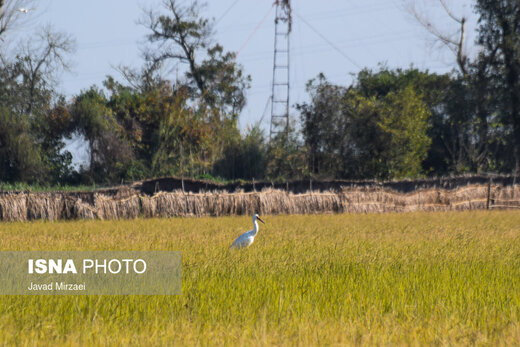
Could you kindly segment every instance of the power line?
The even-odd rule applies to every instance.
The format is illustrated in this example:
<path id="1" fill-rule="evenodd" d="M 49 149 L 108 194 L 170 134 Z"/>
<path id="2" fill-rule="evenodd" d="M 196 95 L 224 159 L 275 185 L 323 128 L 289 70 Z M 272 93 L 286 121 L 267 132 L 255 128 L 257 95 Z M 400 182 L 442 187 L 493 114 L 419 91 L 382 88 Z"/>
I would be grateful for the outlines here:
<path id="1" fill-rule="evenodd" d="M 327 20 L 337 18 L 343 18 L 352 16 L 356 16 L 368 13 L 372 14 L 372 13 L 389 10 L 395 7 L 393 4 L 382 4 L 378 6 L 374 6 L 358 7 L 357 10 L 347 10 L 324 12 L 320 12 L 311 14 L 305 17 L 314 20 Z"/>
<path id="2" fill-rule="evenodd" d="M 272 97 L 273 96 L 269 96 L 265 105 L 264 110 L 262 114 L 262 116 L 259 122 L 260 125 L 263 121 L 267 112 L 269 104 L 270 104 Z"/>
<path id="3" fill-rule="evenodd" d="M 366 36 L 348 40 L 338 41 L 337 46 L 341 48 L 363 47 L 366 45 L 372 45 L 389 42 L 393 42 L 402 40 L 406 40 L 416 37 L 408 31 L 402 31 L 391 33 L 381 34 Z M 324 48 L 333 49 L 326 43 L 318 43 L 314 44 L 296 46 L 291 49 L 291 54 L 301 55 L 323 51 Z M 242 56 L 242 61 L 252 61 L 265 59 L 272 55 L 272 51 L 258 51 L 254 53 Z"/>
<path id="4" fill-rule="evenodd" d="M 136 41 L 135 39 L 115 39 L 113 40 L 101 41 L 82 43 L 79 44 L 78 50 L 90 49 L 105 48 L 109 47 L 126 46 L 134 45 L 135 47 Z"/>
<path id="5" fill-rule="evenodd" d="M 215 21 L 214 26 L 218 26 L 217 25 L 232 9 L 240 0 L 235 0 L 224 12 L 219 18 Z"/>
<path id="6" fill-rule="evenodd" d="M 335 44 L 322 34 L 313 26 L 296 12 L 294 11 L 292 12 L 305 24 L 320 37 L 326 42 L 335 50 L 355 66 L 360 69 L 363 69 L 360 65 L 347 55 L 338 47 Z"/>
<path id="7" fill-rule="evenodd" d="M 202 94 L 199 98 L 197 104 L 201 104 L 204 100 L 204 98 L 209 91 L 219 82 L 229 68 L 236 60 L 236 59 L 263 24 L 269 16 L 271 12 L 274 7 L 274 3 L 267 12 L 254 29 L 246 40 L 238 50 L 235 55 L 231 62 L 226 65 L 218 76 Z"/>
<path id="8" fill-rule="evenodd" d="M 390 9 L 394 7 L 387 4 L 383 4 L 383 6 L 369 6 L 358 8 L 360 10 L 345 10 L 330 12 L 321 12 L 310 14 L 307 18 L 314 20 L 320 20 L 331 19 L 341 17 L 341 18 L 355 16 L 364 14 L 369 13 L 378 12 Z M 255 22 L 244 22 L 223 26 L 225 27 L 219 28 L 219 32 L 238 31 L 237 30 L 248 28 L 252 26 Z"/>

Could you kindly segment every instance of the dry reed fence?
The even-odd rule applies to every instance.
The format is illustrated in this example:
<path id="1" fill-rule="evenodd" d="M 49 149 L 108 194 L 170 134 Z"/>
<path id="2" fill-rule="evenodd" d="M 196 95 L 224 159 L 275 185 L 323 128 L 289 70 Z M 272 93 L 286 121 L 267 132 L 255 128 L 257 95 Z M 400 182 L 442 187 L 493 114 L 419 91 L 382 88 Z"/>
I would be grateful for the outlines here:
<path id="1" fill-rule="evenodd" d="M 238 192 L 232 193 L 220 191 L 197 193 L 187 193 L 179 191 L 157 193 L 152 196 L 141 194 L 136 191 L 128 191 L 123 194 L 110 195 L 101 192 L 89 193 L 6 193 L 0 195 L 0 221 L 10 221 L 76 219 L 128 219 L 140 217 L 215 216 L 234 215 L 248 215 L 259 213 L 264 215 L 283 214 L 348 213 L 371 213 L 394 212 L 465 210 L 499 208 L 520 208 L 520 186 L 489 185 L 470 185 L 452 190 L 440 189 L 422 189 L 409 193 L 401 193 L 391 190 L 372 187 L 356 188 L 345 188 L 339 191 L 319 192 L 308 192 L 304 194 L 297 194 L 275 189 L 265 189 L 260 192 Z"/>

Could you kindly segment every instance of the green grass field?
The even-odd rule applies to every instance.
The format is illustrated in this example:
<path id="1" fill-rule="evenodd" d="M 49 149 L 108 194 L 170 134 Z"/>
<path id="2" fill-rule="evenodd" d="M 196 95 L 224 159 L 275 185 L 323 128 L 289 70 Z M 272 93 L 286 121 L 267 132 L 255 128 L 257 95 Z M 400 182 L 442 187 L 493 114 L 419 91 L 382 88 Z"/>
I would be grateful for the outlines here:
<path id="1" fill-rule="evenodd" d="M 184 345 L 230 344 L 251 345 L 284 344 L 299 345 L 350 344 L 361 345 L 425 345 L 512 345 L 520 342 L 520 214 L 516 212 L 481 212 L 300 216 L 263 216 L 267 224 L 249 249 L 232 252 L 227 247 L 242 232 L 250 228 L 250 217 L 159 219 L 123 221 L 99 221 L 8 223 L 0 224 L 0 250 L 180 250 L 183 257 L 183 294 L 178 296 L 0 296 L 0 344 L 131 345 L 161 345 L 174 343 Z"/>

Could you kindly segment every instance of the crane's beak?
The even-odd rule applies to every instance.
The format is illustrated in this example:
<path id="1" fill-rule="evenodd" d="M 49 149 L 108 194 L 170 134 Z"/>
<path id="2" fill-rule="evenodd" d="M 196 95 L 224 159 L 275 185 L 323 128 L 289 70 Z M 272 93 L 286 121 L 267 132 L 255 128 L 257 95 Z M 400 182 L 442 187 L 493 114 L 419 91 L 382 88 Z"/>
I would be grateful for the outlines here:
<path id="1" fill-rule="evenodd" d="M 266 223 L 259 217 L 257 217 L 258 220 L 264 224 Z"/>

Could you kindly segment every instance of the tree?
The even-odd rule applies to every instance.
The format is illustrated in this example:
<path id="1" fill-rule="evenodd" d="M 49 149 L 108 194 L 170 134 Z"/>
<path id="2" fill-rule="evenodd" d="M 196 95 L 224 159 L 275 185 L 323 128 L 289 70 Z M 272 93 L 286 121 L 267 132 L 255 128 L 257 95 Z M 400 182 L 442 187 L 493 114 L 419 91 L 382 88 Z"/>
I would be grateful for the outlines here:
<path id="1" fill-rule="evenodd" d="M 27 114 L 34 118 L 42 115 L 47 109 L 53 98 L 58 98 L 53 91 L 56 84 L 56 78 L 64 69 L 68 69 L 67 56 L 74 51 L 74 40 L 66 34 L 54 32 L 51 27 L 45 27 L 25 43 L 20 44 L 13 59 L 5 58 L 0 68 L 0 95 L 4 96 L 0 99 L 0 103 L 7 105 L 15 112 Z"/>
<path id="2" fill-rule="evenodd" d="M 169 103 L 165 103 L 164 110 L 160 115 L 160 119 L 158 131 L 158 149 L 153 155 L 153 160 L 152 167 L 155 174 L 160 175 L 195 176 L 207 173 L 211 170 L 212 163 L 209 159 L 211 150 L 211 142 L 215 140 L 211 127 L 186 106 L 186 96 L 185 91 L 180 91 L 171 94 Z"/>
<path id="3" fill-rule="evenodd" d="M 141 172 L 145 175 L 195 175 L 209 173 L 217 153 L 221 150 L 225 129 L 236 130 L 236 124 L 227 124 L 232 121 L 223 120 L 213 124 L 204 119 L 200 113 L 195 111 L 188 106 L 188 88 L 182 85 L 172 87 L 166 82 L 155 85 L 149 85 L 144 88 L 123 85 L 110 78 L 105 82 L 105 86 L 111 93 L 106 105 L 110 109 L 115 121 L 121 129 L 121 135 L 130 146 L 135 156 L 135 160 L 148 170 Z M 143 85 L 137 80 L 136 86 Z"/>
<path id="4" fill-rule="evenodd" d="M 27 116 L 14 114 L 6 107 L 0 105 L 0 181 L 16 182 L 45 183 L 48 171 L 43 162 L 40 153 L 40 149 L 33 137 L 30 127 L 30 123 Z"/>
<path id="5" fill-rule="evenodd" d="M 432 140 L 428 156 L 423 164 L 424 169 L 428 174 L 441 175 L 453 173 L 480 172 L 497 168 L 496 154 L 501 145 L 504 130 L 496 116 L 496 98 L 492 98 L 490 92 L 492 88 L 487 79 L 487 64 L 480 61 L 468 63 L 466 77 L 459 74 L 435 74 L 411 68 L 406 70 L 398 69 L 392 70 L 382 67 L 379 71 L 363 70 L 358 74 L 357 88 L 365 96 L 376 95 L 380 97 L 411 84 L 422 97 L 432 116 L 429 118 L 428 135 Z"/>
<path id="6" fill-rule="evenodd" d="M 478 0 L 476 4 L 476 10 L 479 16 L 478 43 L 484 48 L 478 59 L 487 66 L 487 82 L 493 86 L 492 97 L 498 100 L 499 105 L 497 110 L 506 129 L 506 134 L 513 146 L 511 165 L 506 165 L 505 169 L 514 169 L 517 173 L 520 168 L 520 3 L 515 0 Z"/>
<path id="7" fill-rule="evenodd" d="M 134 155 L 127 141 L 125 141 L 122 128 L 115 118 L 112 111 L 107 106 L 107 100 L 103 93 L 95 88 L 91 88 L 77 96 L 71 107 L 71 111 L 72 125 L 69 131 L 83 136 L 87 141 L 89 145 L 89 151 L 90 157 L 88 171 L 88 176 L 93 180 L 98 182 L 113 183 L 125 178 L 126 172 L 134 157 Z"/>
<path id="8" fill-rule="evenodd" d="M 347 91 L 347 88 L 330 84 L 326 79 L 324 75 L 320 74 L 317 78 L 308 82 L 307 89 L 311 98 L 311 104 L 296 105 L 301 114 L 302 130 L 307 151 L 307 165 L 309 172 L 313 175 L 323 174 L 335 177 L 341 175 L 342 160 L 339 154 L 341 150 L 341 144 L 348 142 L 349 132 L 343 127 L 346 125 L 344 116 L 345 110 L 341 101 Z"/>
<path id="9" fill-rule="evenodd" d="M 190 6 L 183 7 L 174 0 L 164 0 L 163 7 L 167 13 L 161 14 L 151 10 L 147 12 L 145 18 L 140 22 L 152 32 L 147 36 L 152 47 L 147 48 L 145 58 L 149 64 L 149 69 L 156 69 L 158 65 L 172 61 L 178 64 L 186 64 L 188 68 L 185 74 L 187 85 L 190 89 L 190 96 L 195 103 L 203 102 L 204 105 L 196 105 L 205 109 L 206 107 L 218 109 L 220 117 L 230 117 L 237 116 L 245 104 L 245 91 L 249 86 L 250 77 L 243 74 L 242 69 L 234 60 L 235 53 L 225 53 L 222 46 L 212 43 L 212 26 L 210 21 L 200 15 L 201 7 L 198 1 L 193 1 Z M 206 56 L 205 60 L 200 58 Z"/>
<path id="10" fill-rule="evenodd" d="M 21 44 L 13 58 L 3 57 L 2 64 L 0 68 L 0 105 L 4 113 L 4 122 L 0 123 L 0 130 L 3 134 L 5 150 L 4 159 L 8 161 L 9 172 L 4 172 L 4 179 L 19 181 L 56 182 L 67 178 L 71 172 L 71 153 L 64 151 L 63 135 L 69 125 L 70 118 L 67 113 L 64 101 L 54 92 L 55 76 L 66 67 L 65 58 L 73 49 L 73 40 L 65 34 L 55 33 L 48 27 L 42 30 L 25 44 Z M 31 155 L 25 159 L 25 155 Z"/>
<path id="11" fill-rule="evenodd" d="M 418 5 L 423 1 L 417 0 L 407 0 L 407 9 L 425 29 L 439 42 L 454 54 L 460 74 L 452 74 L 450 84 L 446 86 L 445 98 L 441 104 L 443 112 L 433 112 L 431 132 L 433 143 L 426 165 L 430 167 L 439 167 L 440 160 L 447 160 L 448 166 L 437 174 L 473 172 L 478 172 L 490 170 L 500 170 L 503 166 L 504 159 L 498 157 L 500 148 L 503 142 L 500 138 L 505 135 L 502 121 L 496 114 L 497 98 L 491 96 L 492 84 L 489 73 L 490 61 L 484 58 L 483 54 L 474 59 L 470 59 L 466 47 L 466 30 L 467 17 L 463 15 L 457 15 L 445 0 L 438 0 L 446 17 L 459 27 L 455 33 L 451 33 L 433 20 L 431 15 L 427 16 Z M 490 1 L 496 5 L 501 1 Z"/>
<path id="12" fill-rule="evenodd" d="M 349 178 L 379 178 L 383 179 L 409 177 L 416 177 L 423 173 L 422 164 L 428 152 L 430 140 L 427 134 L 430 112 L 423 101 L 422 95 L 415 91 L 415 87 L 412 83 L 402 84 L 403 79 L 390 79 L 388 74 L 382 73 L 381 79 L 373 77 L 368 78 L 368 71 L 363 71 L 358 76 L 358 83 L 348 88 L 332 85 L 322 76 L 308 84 L 308 90 L 311 95 L 311 103 L 296 106 L 301 111 L 303 136 L 307 150 L 309 169 L 311 173 L 324 177 Z"/>
<path id="13" fill-rule="evenodd" d="M 36 142 L 40 145 L 41 151 L 42 159 L 49 171 L 50 175 L 49 180 L 54 184 L 62 184 L 71 180 L 74 175 L 74 171 L 72 167 L 72 154 L 65 150 L 65 144 L 63 139 L 70 129 L 72 119 L 64 98 L 62 96 L 47 112 L 40 117 L 32 121 L 34 125 L 32 125 L 40 139 Z"/>
<path id="14" fill-rule="evenodd" d="M 36 97 L 43 94 L 37 92 L 37 89 L 50 91 L 55 87 L 57 75 L 64 70 L 69 70 L 69 64 L 66 57 L 75 50 L 75 42 L 69 35 L 53 31 L 52 27 L 44 27 L 38 33 L 35 39 L 32 39 L 22 46 L 17 56 L 21 66 L 21 72 L 26 91 L 26 102 L 25 113 L 31 115 L 38 101 Z"/>
<path id="15" fill-rule="evenodd" d="M 288 131 L 277 134 L 274 138 L 271 138 L 267 148 L 267 157 L 266 174 L 267 178 L 274 180 L 281 180 L 285 181 L 293 179 L 302 179 L 310 176 L 307 166 L 306 154 L 305 147 L 303 146 L 298 138 L 298 133 L 294 130 L 294 126 L 290 126 Z"/>
<path id="16" fill-rule="evenodd" d="M 223 156 L 213 165 L 213 175 L 228 179 L 263 179 L 266 174 L 267 157 L 265 140 L 264 135 L 258 124 L 247 131 L 244 137 L 239 137 L 234 141 L 227 144 L 223 151 Z"/>
<path id="17" fill-rule="evenodd" d="M 456 58 L 457 65 L 462 75 L 467 75 L 467 68 L 469 61 L 466 45 L 466 28 L 467 18 L 464 16 L 457 16 L 450 7 L 445 0 L 438 0 L 442 7 L 446 16 L 460 27 L 455 34 L 451 34 L 446 30 L 440 28 L 440 25 L 436 24 L 419 10 L 417 6 L 417 0 L 407 0 L 406 7 L 409 13 L 411 13 L 420 25 L 432 35 L 438 41 L 452 52 Z"/>
<path id="18" fill-rule="evenodd" d="M 383 152 L 382 156 L 388 168 L 388 176 L 392 178 L 398 178 L 417 177 L 422 174 L 422 163 L 426 158 L 431 141 L 427 134 L 428 121 L 431 114 L 422 100 L 422 97 L 415 92 L 414 88 L 410 85 L 401 90 L 390 93 L 385 97 L 381 112 L 381 119 L 378 124 L 384 135 L 388 137 L 386 141 L 388 145 Z"/>
<path id="19" fill-rule="evenodd" d="M 18 9 L 31 7 L 35 0 L 0 0 L 0 41 L 5 43 L 5 37 L 9 31 L 13 30 L 20 26 L 24 24 L 24 17 L 26 17 L 26 13 L 23 13 Z"/>

